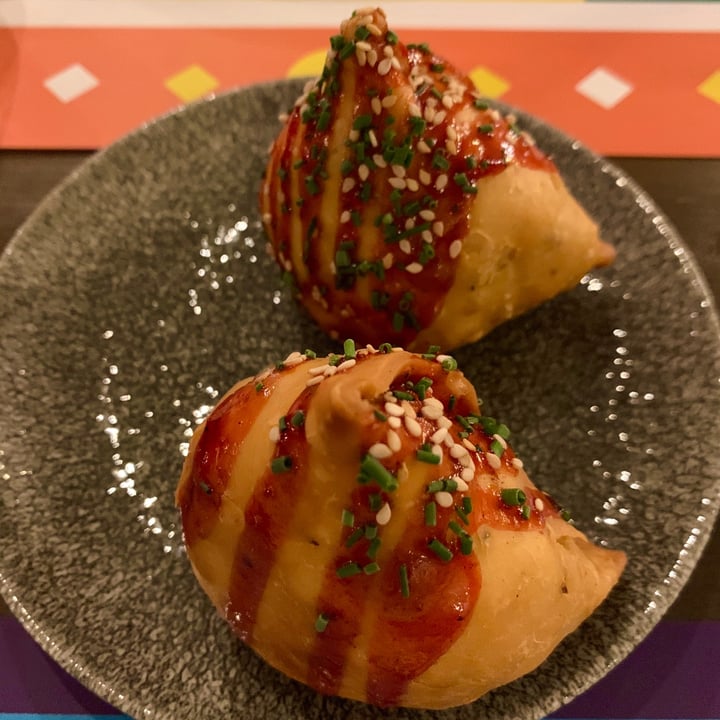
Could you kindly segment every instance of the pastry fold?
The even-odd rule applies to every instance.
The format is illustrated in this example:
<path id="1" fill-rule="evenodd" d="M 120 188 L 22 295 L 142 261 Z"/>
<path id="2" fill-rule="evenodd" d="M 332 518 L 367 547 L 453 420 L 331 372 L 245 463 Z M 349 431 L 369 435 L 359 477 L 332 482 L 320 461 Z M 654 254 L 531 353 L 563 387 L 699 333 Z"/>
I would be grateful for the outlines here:
<path id="1" fill-rule="evenodd" d="M 352 336 L 363 342 L 391 341 L 414 350 L 438 343 L 447 350 L 477 340 L 498 325 L 575 286 L 590 269 L 611 263 L 616 251 L 599 237 L 597 225 L 571 195 L 553 163 L 518 126 L 516 117 L 502 115 L 479 96 L 470 79 L 424 44 L 403 44 L 389 28 L 382 9 L 357 10 L 333 39 L 321 77 L 307 84 L 272 147 L 260 195 L 262 217 L 272 250 L 310 315 L 334 338 Z"/>
<path id="2" fill-rule="evenodd" d="M 344 354 L 318 358 L 294 352 L 282 363 L 234 386 L 194 434 L 176 494 L 188 556 L 199 583 L 235 633 L 275 668 L 321 692 L 384 706 L 443 708 L 465 703 L 534 669 L 602 602 L 624 569 L 625 554 L 592 544 L 564 515 L 555 500 L 533 484 L 508 442 L 509 428 L 483 412 L 475 391 L 451 357 L 433 351 L 419 355 L 385 345 L 378 351 L 345 343 Z"/>

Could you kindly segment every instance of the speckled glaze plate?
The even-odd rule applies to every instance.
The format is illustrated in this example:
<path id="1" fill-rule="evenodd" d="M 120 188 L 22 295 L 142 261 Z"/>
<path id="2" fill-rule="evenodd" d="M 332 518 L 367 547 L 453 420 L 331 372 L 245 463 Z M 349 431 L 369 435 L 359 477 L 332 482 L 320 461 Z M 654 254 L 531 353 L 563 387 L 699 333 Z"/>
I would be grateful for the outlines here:
<path id="1" fill-rule="evenodd" d="M 186 108 L 139 130 L 86 163 L 42 204 L 14 239 L 0 263 L 0 398 L 0 588 L 13 611 L 44 648 L 90 688 L 131 716 L 167 720 L 240 717 L 250 720 L 370 718 L 380 714 L 369 706 L 320 696 L 273 671 L 231 636 L 196 584 L 182 549 L 173 495 L 189 433 L 232 382 L 301 347 L 333 348 L 289 298 L 266 251 L 255 202 L 267 146 L 280 126 L 276 115 L 291 105 L 301 86 L 295 81 L 252 87 Z M 569 184 L 619 251 L 615 265 L 587 278 L 574 290 L 454 354 L 490 408 L 513 428 L 514 444 L 536 482 L 573 510 L 578 525 L 597 541 L 629 552 L 629 568 L 607 602 L 534 673 L 465 707 L 440 713 L 399 711 L 382 714 L 394 718 L 528 720 L 542 717 L 596 682 L 649 632 L 684 584 L 710 533 L 720 493 L 720 459 L 706 450 L 720 443 L 720 346 L 717 320 L 709 294 L 685 246 L 650 199 L 617 169 L 552 129 L 521 113 L 521 122 L 555 158 Z"/>

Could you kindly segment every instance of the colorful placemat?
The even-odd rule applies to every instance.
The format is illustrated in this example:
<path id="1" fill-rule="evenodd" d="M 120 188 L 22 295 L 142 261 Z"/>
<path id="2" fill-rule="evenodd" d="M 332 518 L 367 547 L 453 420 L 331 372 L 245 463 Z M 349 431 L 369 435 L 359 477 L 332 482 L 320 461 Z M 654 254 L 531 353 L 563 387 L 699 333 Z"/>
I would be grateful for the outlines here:
<path id="1" fill-rule="evenodd" d="M 242 85 L 285 77 L 317 74 L 322 66 L 329 36 L 358 3 L 326 1 L 304 2 L 221 0 L 3 0 L 0 4 L 0 148 L 93 148 L 105 146 L 148 120 L 184 104 Z M 469 73 L 483 94 L 530 111 L 605 155 L 720 157 L 720 3 L 654 2 L 416 2 L 389 0 L 383 3 L 392 27 L 408 41 L 425 41 Z"/>

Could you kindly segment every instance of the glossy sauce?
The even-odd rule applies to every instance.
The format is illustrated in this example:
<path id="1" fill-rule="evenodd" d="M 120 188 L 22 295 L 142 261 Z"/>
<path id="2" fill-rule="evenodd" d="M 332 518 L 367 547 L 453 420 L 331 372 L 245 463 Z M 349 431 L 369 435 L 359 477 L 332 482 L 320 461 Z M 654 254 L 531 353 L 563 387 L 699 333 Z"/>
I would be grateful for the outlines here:
<path id="1" fill-rule="evenodd" d="M 500 172 L 511 163 L 555 173 L 555 165 L 503 117 L 480 102 L 469 79 L 424 47 L 386 44 L 384 38 L 366 38 L 381 58 L 389 45 L 400 65 L 383 76 L 367 64 L 360 68 L 355 52 L 343 60 L 335 59 L 330 77 L 337 79 L 337 92 L 331 90 L 333 80 L 327 78 L 313 100 L 293 109 L 288 126 L 275 144 L 267 178 L 271 197 L 285 197 L 283 212 L 273 214 L 269 227 L 282 266 L 289 270 L 287 247 L 294 213 L 301 217 L 304 269 L 294 268 L 296 277 L 310 275 L 297 287 L 304 302 L 323 326 L 365 342 L 381 339 L 407 346 L 421 328 L 431 325 L 454 279 L 458 255 L 449 251 L 454 241 L 466 237 L 471 202 L 482 189 L 481 178 Z M 340 212 L 353 218 L 340 222 L 334 235 L 323 234 L 321 207 L 327 163 L 347 163 L 341 178 L 356 182 L 352 190 L 341 192 Z M 342 99 L 348 73 L 353 75 L 354 120 L 365 126 L 327 161 L 334 116 Z M 350 263 L 348 273 L 338 266 L 334 284 L 320 283 L 328 243 Z M 382 99 L 411 95 L 424 124 L 400 114 L 401 102 L 385 108 Z M 402 177 L 418 183 L 418 187 L 394 188 L 389 181 L 397 172 Z M 360 255 L 361 234 L 375 233 L 374 246 Z M 290 147 L 298 147 L 304 161 L 300 167 L 291 162 Z M 362 164 L 371 170 L 364 181 L 357 168 Z M 299 182 L 299 197 L 292 196 L 293 177 Z M 410 150 L 404 157 L 393 152 L 406 145 Z M 419 262 L 424 267 L 419 273 L 406 270 Z M 428 153 L 418 149 L 421 140 L 431 149 Z M 447 107 L 442 100 L 450 94 L 454 102 Z M 429 210 L 435 215 L 430 221 L 421 215 Z M 328 104 L 320 113 L 318 100 Z M 436 221 L 442 221 L 442 232 L 437 231 Z M 373 158 L 384 155 L 380 166 Z"/>

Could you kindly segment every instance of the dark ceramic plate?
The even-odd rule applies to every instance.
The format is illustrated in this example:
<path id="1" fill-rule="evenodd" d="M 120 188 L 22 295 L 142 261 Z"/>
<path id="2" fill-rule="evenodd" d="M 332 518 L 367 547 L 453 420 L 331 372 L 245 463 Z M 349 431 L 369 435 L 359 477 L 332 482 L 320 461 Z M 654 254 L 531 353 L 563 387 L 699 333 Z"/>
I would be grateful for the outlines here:
<path id="1" fill-rule="evenodd" d="M 299 94 L 297 81 L 248 88 L 192 107 L 147 126 L 90 160 L 43 203 L 14 239 L 1 261 L 0 380 L 0 590 L 23 624 L 52 656 L 101 696 L 133 716 L 169 720 L 213 718 L 371 718 L 378 712 L 364 705 L 319 696 L 270 669 L 231 636 L 197 586 L 184 555 L 172 497 L 191 430 L 232 383 L 300 347 L 333 348 L 284 292 L 260 230 L 256 199 L 266 149 L 280 126 L 276 118 Z M 649 198 L 617 169 L 533 118 L 520 115 L 524 125 L 555 158 L 569 184 L 619 250 L 615 266 L 585 278 L 576 289 L 455 354 L 492 411 L 513 427 L 516 446 L 535 481 L 572 509 L 578 525 L 599 542 L 628 551 L 629 568 L 607 602 L 534 673 L 466 707 L 442 713 L 396 711 L 390 718 L 539 719 L 597 681 L 646 635 L 681 589 L 709 536 L 720 493 L 720 458 L 707 450 L 720 444 L 720 348 L 718 322 L 707 290 L 687 249 Z"/>

